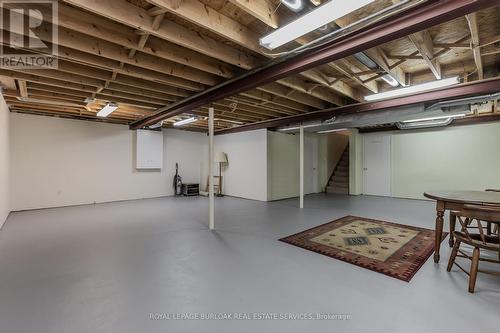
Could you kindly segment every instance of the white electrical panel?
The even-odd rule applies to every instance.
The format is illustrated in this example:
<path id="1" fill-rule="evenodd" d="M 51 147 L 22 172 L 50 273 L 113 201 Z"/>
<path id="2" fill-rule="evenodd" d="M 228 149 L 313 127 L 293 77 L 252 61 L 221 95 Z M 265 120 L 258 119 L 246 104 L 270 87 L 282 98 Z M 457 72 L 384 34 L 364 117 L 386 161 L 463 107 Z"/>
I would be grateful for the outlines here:
<path id="1" fill-rule="evenodd" d="M 163 166 L 163 135 L 162 131 L 141 130 L 137 130 L 136 141 L 136 169 L 161 169 Z"/>

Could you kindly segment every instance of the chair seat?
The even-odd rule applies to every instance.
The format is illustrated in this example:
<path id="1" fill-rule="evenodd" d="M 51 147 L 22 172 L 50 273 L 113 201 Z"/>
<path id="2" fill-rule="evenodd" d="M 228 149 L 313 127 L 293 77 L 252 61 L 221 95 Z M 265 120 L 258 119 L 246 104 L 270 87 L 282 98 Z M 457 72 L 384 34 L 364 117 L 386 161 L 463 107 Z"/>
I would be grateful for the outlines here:
<path id="1" fill-rule="evenodd" d="M 480 234 L 473 233 L 469 233 L 470 240 L 465 233 L 458 231 L 454 231 L 454 237 L 461 242 L 472 246 L 486 249 L 494 251 L 500 252 L 500 243 L 498 235 L 484 235 L 485 239 L 484 244 Z"/>

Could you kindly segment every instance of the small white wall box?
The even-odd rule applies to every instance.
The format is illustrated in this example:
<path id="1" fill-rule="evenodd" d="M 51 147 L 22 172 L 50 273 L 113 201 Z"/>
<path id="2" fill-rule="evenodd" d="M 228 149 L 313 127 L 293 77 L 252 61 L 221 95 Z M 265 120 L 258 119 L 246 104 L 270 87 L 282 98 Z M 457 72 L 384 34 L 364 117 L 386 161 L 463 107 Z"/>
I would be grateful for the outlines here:
<path id="1" fill-rule="evenodd" d="M 141 130 L 137 130 L 136 141 L 136 169 L 161 169 L 163 165 L 163 135 L 162 131 Z"/>

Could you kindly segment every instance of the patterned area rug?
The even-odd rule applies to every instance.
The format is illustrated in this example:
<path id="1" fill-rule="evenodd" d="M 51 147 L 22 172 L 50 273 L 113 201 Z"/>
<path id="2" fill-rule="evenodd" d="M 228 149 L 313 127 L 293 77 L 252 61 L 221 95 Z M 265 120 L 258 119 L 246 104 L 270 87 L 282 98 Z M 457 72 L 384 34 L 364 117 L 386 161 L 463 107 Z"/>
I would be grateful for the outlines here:
<path id="1" fill-rule="evenodd" d="M 281 241 L 344 261 L 408 282 L 420 268 L 434 251 L 434 231 L 427 229 L 353 216 L 347 216 L 342 218 L 296 234 L 280 239 Z M 443 239 L 448 234 L 444 233 Z"/>

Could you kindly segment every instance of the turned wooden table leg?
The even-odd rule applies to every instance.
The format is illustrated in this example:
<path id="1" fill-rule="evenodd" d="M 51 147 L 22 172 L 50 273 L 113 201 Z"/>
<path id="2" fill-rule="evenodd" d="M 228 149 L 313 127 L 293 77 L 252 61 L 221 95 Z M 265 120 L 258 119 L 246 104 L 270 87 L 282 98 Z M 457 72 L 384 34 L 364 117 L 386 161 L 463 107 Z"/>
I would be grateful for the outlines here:
<path id="1" fill-rule="evenodd" d="M 443 216 L 444 218 L 444 202 L 438 201 L 437 204 L 436 209 L 437 213 L 435 231 L 435 244 L 434 263 L 438 263 L 440 259 L 440 244 L 441 246 L 443 227 L 444 221 Z"/>
<path id="2" fill-rule="evenodd" d="M 450 214 L 450 229 L 449 242 L 449 246 L 452 247 L 454 246 L 454 237 L 453 232 L 455 231 L 456 221 L 456 215 L 454 215 L 451 211 Z"/>

